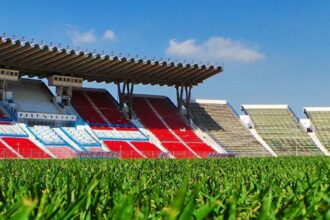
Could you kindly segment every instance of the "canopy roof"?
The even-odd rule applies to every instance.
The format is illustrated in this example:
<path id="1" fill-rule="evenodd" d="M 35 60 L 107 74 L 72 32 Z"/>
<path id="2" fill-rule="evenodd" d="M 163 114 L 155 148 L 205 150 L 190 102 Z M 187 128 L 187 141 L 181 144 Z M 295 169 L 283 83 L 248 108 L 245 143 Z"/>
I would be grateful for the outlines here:
<path id="1" fill-rule="evenodd" d="M 107 83 L 118 82 L 131 81 L 137 84 L 166 85 L 170 86 L 177 85 L 196 85 L 203 82 L 206 79 L 223 71 L 223 67 L 219 66 L 176 63 L 172 62 L 158 61 L 138 59 L 89 53 L 44 45 L 37 44 L 13 39 L 0 37 L 0 66 L 13 69 L 20 71 L 22 75 L 27 75 L 31 77 L 36 76 L 40 78 L 44 78 L 53 75 L 63 75 L 76 77 L 80 77 L 88 81 L 107 82 Z"/>

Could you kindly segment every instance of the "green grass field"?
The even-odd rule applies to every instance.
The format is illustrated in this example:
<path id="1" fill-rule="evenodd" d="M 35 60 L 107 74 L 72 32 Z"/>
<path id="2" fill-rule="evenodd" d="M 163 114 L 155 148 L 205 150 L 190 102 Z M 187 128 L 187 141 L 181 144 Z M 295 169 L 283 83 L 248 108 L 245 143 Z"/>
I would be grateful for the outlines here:
<path id="1" fill-rule="evenodd" d="M 120 219 L 154 219 L 207 219 L 211 218 L 226 219 L 245 219 L 249 218 L 262 219 L 301 219 L 330 218 L 330 159 L 323 157 L 302 158 L 232 159 L 188 160 L 20 160 L 0 161 L 0 214 L 2 219 L 53 219 L 107 219 L 111 218 Z"/>

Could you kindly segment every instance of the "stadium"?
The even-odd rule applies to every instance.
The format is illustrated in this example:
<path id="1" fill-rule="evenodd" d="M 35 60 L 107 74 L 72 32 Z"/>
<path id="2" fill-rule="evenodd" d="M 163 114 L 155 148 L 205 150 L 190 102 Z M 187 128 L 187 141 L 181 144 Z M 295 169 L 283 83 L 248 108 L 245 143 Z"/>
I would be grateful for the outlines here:
<path id="1" fill-rule="evenodd" d="M 34 44 L 8 38 L 0 38 L 1 86 L 1 116 L 0 120 L 1 149 L 0 154 L 1 158 L 70 158 L 82 157 L 111 158 L 181 158 L 295 156 L 329 155 L 329 132 L 327 128 L 330 118 L 330 108 L 306 107 L 305 112 L 309 119 L 299 120 L 288 105 L 241 105 L 245 115 L 238 115 L 226 100 L 191 100 L 192 89 L 207 79 L 223 71 L 222 66 L 210 66 L 146 60 L 88 53 L 43 45 Z M 140 84 L 149 84 L 153 86 L 171 86 L 176 93 L 177 103 L 173 103 L 169 98 L 155 94 L 134 94 L 134 87 Z M 117 99 L 105 89 L 92 89 L 81 86 L 83 81 L 114 83 L 118 89 Z M 37 79 L 21 78 L 25 76 L 48 79 L 48 85 Z M 56 87 L 54 96 L 48 87 Z"/>
<path id="2" fill-rule="evenodd" d="M 18 35 L 26 31 L 27 38 L 3 33 L 0 37 L 0 219 L 219 219 L 330 219 L 330 108 L 327 103 L 329 76 L 320 74 L 329 68 L 329 34 L 325 33 L 324 26 L 330 18 L 329 3 L 310 4 L 255 2 L 190 1 L 146 2 L 105 1 L 97 4 L 81 1 L 79 5 L 69 1 L 40 2 L 36 4 L 20 2 L 2 4 L 0 27 Z M 110 52 L 114 47 L 114 51 L 131 49 L 134 55 Z M 157 55 L 165 55 L 171 58 L 153 58 Z M 31 36 L 45 40 L 26 40 Z M 249 39 L 259 41 L 255 45 Z"/>

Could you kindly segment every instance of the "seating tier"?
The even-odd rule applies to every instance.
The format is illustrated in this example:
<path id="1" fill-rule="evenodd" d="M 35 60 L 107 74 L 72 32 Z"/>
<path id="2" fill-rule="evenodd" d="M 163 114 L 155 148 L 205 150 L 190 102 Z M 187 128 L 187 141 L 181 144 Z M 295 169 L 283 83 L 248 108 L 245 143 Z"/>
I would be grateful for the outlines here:
<path id="1" fill-rule="evenodd" d="M 84 128 L 66 127 L 61 127 L 62 131 L 68 135 L 74 142 L 80 146 L 84 147 L 101 146 L 101 144 L 88 133 Z"/>
<path id="2" fill-rule="evenodd" d="M 254 137 L 249 130 L 242 125 L 232 108 L 225 103 L 209 103 L 205 102 L 201 103 L 195 102 L 190 104 L 191 111 L 194 121 L 201 129 L 210 134 L 210 136 L 216 140 L 224 148 L 229 152 L 232 152 L 242 157 L 247 156 L 269 156 L 271 155 Z"/>
<path id="3" fill-rule="evenodd" d="M 108 148 L 110 150 L 118 153 L 120 158 L 126 159 L 135 158 L 142 158 L 144 157 L 135 150 L 135 149 L 130 146 L 130 144 L 124 141 L 104 141 L 104 143 Z"/>
<path id="4" fill-rule="evenodd" d="M 3 140 L 12 148 L 19 154 L 23 156 L 25 158 L 41 158 L 39 159 L 46 158 L 51 158 L 51 156 L 45 152 L 40 148 L 28 139 L 24 138 L 19 138 L 5 137 L 1 139 Z"/>
<path id="5" fill-rule="evenodd" d="M 65 159 L 74 158 L 76 157 L 76 153 L 72 148 L 65 146 L 48 146 L 47 149 L 51 151 L 57 158 Z"/>
<path id="6" fill-rule="evenodd" d="M 190 127 L 181 117 L 171 102 L 167 98 L 151 97 L 142 97 L 138 96 L 133 98 L 133 106 L 135 113 L 139 118 L 146 128 L 150 130 L 161 142 L 164 147 L 173 155 L 178 158 L 191 157 L 196 157 L 200 148 L 196 148 L 197 151 L 192 152 L 189 148 L 189 143 L 198 143 L 206 148 L 211 152 L 215 152 L 212 148 L 204 143 L 193 131 Z M 208 157 L 205 153 L 200 152 L 203 156 Z"/>
<path id="7" fill-rule="evenodd" d="M 259 108 L 255 109 L 253 108 L 249 108 L 244 110 L 246 110 L 253 122 L 254 126 L 258 133 L 277 154 L 286 156 L 293 155 L 321 155 L 322 153 L 312 140 L 302 128 L 297 120 L 292 113 L 288 108 L 264 108 L 266 109 Z"/>
<path id="8" fill-rule="evenodd" d="M 71 103 L 81 117 L 88 123 L 92 125 L 94 124 L 101 125 L 107 125 L 107 123 L 96 110 L 94 107 L 90 102 L 82 90 L 73 90 L 72 95 Z"/>
<path id="9" fill-rule="evenodd" d="M 17 124 L 0 124 L 0 136 L 4 136 L 21 137 L 26 137 L 28 136 L 24 130 L 20 128 Z"/>
<path id="10" fill-rule="evenodd" d="M 162 151 L 153 144 L 149 142 L 140 142 L 132 141 L 131 144 L 148 158 L 158 158 L 162 155 Z"/>
<path id="11" fill-rule="evenodd" d="M 324 110 L 320 110 L 316 111 L 306 111 L 307 114 L 312 123 L 313 127 L 314 125 L 315 132 L 319 140 L 322 144 L 323 146 L 329 150 L 330 150 L 330 111 Z"/>
<path id="12" fill-rule="evenodd" d="M 0 158 L 3 159 L 18 158 L 18 156 L 10 150 L 1 142 L 0 143 Z"/>
<path id="13" fill-rule="evenodd" d="M 67 145 L 67 144 L 53 129 L 48 126 L 32 126 L 34 127 L 30 127 L 31 132 L 36 136 L 39 141 L 45 145 L 58 145 L 56 146 L 63 145 Z"/>

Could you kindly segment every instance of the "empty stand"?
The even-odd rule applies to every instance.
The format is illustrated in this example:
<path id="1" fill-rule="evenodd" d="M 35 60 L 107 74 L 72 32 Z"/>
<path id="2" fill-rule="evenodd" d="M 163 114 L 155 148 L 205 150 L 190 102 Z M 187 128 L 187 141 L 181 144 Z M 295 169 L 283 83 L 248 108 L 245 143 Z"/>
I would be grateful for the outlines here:
<path id="1" fill-rule="evenodd" d="M 158 113 L 163 119 L 170 129 L 174 131 L 175 135 L 176 133 L 182 141 L 187 142 L 202 142 L 198 136 L 194 133 L 190 127 L 186 122 L 182 120 L 180 113 L 177 110 L 173 105 L 169 99 L 165 98 L 149 98 L 146 100 L 148 100 Z"/>
<path id="2" fill-rule="evenodd" d="M 94 128 L 93 131 L 98 138 L 102 140 L 143 140 L 147 140 L 147 139 L 140 131 L 135 128 L 134 128 L 130 130 L 123 129 L 117 128 L 119 127 L 113 128 L 110 127 L 105 129 Z"/>
<path id="3" fill-rule="evenodd" d="M 18 158 L 17 154 L 16 154 L 13 152 L 8 148 L 1 142 L 0 143 L 0 159 L 9 159 Z"/>
<path id="4" fill-rule="evenodd" d="M 209 134 L 212 138 L 219 142 L 219 144 L 229 152 L 233 152 L 237 154 L 237 156 L 269 156 L 271 155 L 254 137 L 249 130 L 242 125 L 232 108 L 225 101 L 197 100 L 195 102 L 191 103 L 190 106 L 194 122 L 205 132 Z"/>
<path id="5" fill-rule="evenodd" d="M 51 158 L 51 156 L 45 152 L 40 148 L 28 139 L 24 138 L 19 138 L 5 137 L 1 139 L 4 141 L 13 149 L 19 154 L 23 156 L 25 158 L 41 158 L 39 159 L 46 158 Z"/>
<path id="6" fill-rule="evenodd" d="M 186 146 L 181 143 L 177 142 L 162 142 L 162 144 L 174 157 L 179 159 L 186 158 L 196 158 L 196 155 L 194 154 L 185 147 Z"/>
<path id="7" fill-rule="evenodd" d="M 75 142 L 78 145 L 82 147 L 90 147 L 101 146 L 101 144 L 88 133 L 84 128 L 67 127 L 63 127 L 61 128 L 64 133 L 71 138 L 71 140 Z"/>
<path id="8" fill-rule="evenodd" d="M 162 155 L 162 151 L 153 144 L 149 142 L 140 142 L 132 141 L 131 144 L 148 158 L 158 158 Z"/>
<path id="9" fill-rule="evenodd" d="M 243 107 L 250 117 L 258 133 L 276 153 L 278 155 L 283 155 L 287 156 L 292 155 L 319 155 L 322 153 L 313 142 L 309 136 L 304 131 L 293 114 L 287 106 L 268 106 L 263 105 L 261 106 L 243 106 Z"/>
<path id="10" fill-rule="evenodd" d="M 41 143 L 45 145 L 53 145 L 57 146 L 62 145 L 67 145 L 67 144 L 53 129 L 48 126 L 34 126 L 29 128 L 31 131 Z"/>
<path id="11" fill-rule="evenodd" d="M 108 148 L 110 150 L 119 153 L 119 157 L 124 159 L 135 158 L 144 158 L 143 155 L 142 155 L 137 151 L 128 143 L 124 141 L 104 141 L 104 143 Z"/>
<path id="12" fill-rule="evenodd" d="M 57 158 L 67 159 L 71 158 L 75 158 L 77 153 L 72 148 L 65 146 L 48 146 L 47 149 L 51 151 Z"/>
<path id="13" fill-rule="evenodd" d="M 46 86 L 43 82 L 39 80 L 22 79 L 18 82 L 10 83 L 9 82 L 7 90 L 13 92 L 13 101 L 18 104 L 18 110 L 28 112 L 42 112 L 53 113 L 55 114 L 60 112 L 52 102 L 52 98 L 53 96 Z"/>
<path id="14" fill-rule="evenodd" d="M 150 130 L 161 142 L 164 147 L 173 155 L 177 158 L 190 158 L 199 156 L 202 157 L 207 157 L 209 152 L 216 153 L 212 148 L 204 143 L 194 132 L 181 117 L 170 100 L 164 97 L 143 97 L 137 96 L 133 98 L 133 105 L 134 111 L 146 128 Z M 200 147 L 195 148 L 196 152 L 189 147 L 189 143 L 198 143 Z M 202 152 L 199 150 L 204 150 L 204 148 L 208 150 Z"/>
<path id="15" fill-rule="evenodd" d="M 324 147 L 329 151 L 330 149 L 330 108 L 318 107 L 320 108 L 306 108 L 305 111 L 312 124 L 314 128 L 315 133 L 317 137 Z"/>
<path id="16" fill-rule="evenodd" d="M 107 123 L 104 119 L 94 107 L 90 101 L 86 96 L 83 90 L 73 90 L 72 95 L 71 103 L 74 107 L 80 116 L 88 123 L 92 125 L 107 125 Z"/>
<path id="17" fill-rule="evenodd" d="M 26 137 L 28 136 L 24 130 L 20 128 L 17 124 L 0 124 L 0 136 L 4 136 L 21 137 Z"/>
<path id="18" fill-rule="evenodd" d="M 93 91 L 87 90 L 89 91 L 85 91 L 86 95 L 90 98 L 95 105 L 96 108 L 102 113 L 109 123 L 113 125 L 128 126 L 132 126 L 132 125 L 125 117 L 118 107 L 111 95 L 104 90 L 105 91 Z"/>

